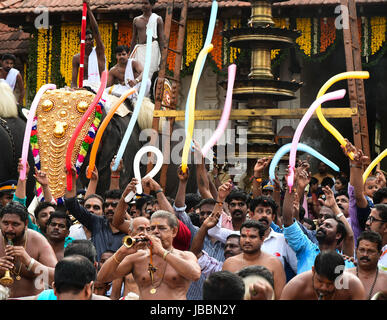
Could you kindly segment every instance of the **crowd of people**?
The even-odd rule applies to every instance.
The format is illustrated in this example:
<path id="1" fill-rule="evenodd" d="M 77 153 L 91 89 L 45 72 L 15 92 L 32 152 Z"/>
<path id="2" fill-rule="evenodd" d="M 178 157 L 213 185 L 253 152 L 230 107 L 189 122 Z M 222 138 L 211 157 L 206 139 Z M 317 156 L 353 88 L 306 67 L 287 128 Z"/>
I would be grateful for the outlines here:
<path id="1" fill-rule="evenodd" d="M 198 144 L 193 147 L 198 192 L 186 193 L 190 170 L 177 169 L 178 187 L 176 195 L 166 195 L 158 182 L 149 176 L 139 181 L 134 177 L 127 186 L 119 186 L 123 164 L 113 171 L 114 158 L 111 164 L 110 186 L 105 194 L 97 194 L 98 172 L 95 168 L 86 190 L 77 190 L 77 173 L 75 167 L 65 174 L 72 174 L 72 190 L 65 189 L 64 204 L 58 204 L 52 197 L 46 172 L 33 167 L 35 180 L 42 186 L 44 201 L 27 208 L 26 180 L 6 181 L 0 185 L 0 224 L 1 230 L 0 251 L 0 299 L 50 300 L 224 300 L 346 300 L 387 299 L 387 191 L 385 174 L 379 169 L 363 183 L 362 176 L 367 157 L 348 141 L 343 151 L 346 155 L 354 153 L 353 159 L 348 157 L 350 171 L 333 176 L 323 162 L 319 163 L 317 173 L 312 176 L 310 159 L 299 160 L 295 170 L 294 185 L 288 189 L 285 177 L 272 181 L 265 179 L 271 158 L 257 159 L 252 175 L 238 184 L 222 165 L 216 164 L 210 170 Z M 155 53 L 159 53 L 164 44 L 162 19 L 151 12 L 153 1 L 144 1 L 143 14 L 134 20 L 134 38 L 129 48 L 122 46 L 117 49 L 117 65 L 109 72 L 108 86 L 116 86 L 115 92 L 138 85 L 142 81 L 145 34 L 147 22 L 153 20 Z M 98 30 L 98 26 L 87 0 L 83 0 L 87 5 L 92 30 L 86 37 L 85 79 L 91 87 L 105 67 L 104 48 Z M 136 184 L 141 184 L 148 193 L 138 194 L 128 203 L 125 199 L 130 192 L 136 193 Z M 77 86 L 79 54 L 73 60 L 73 87 Z M 19 159 L 18 171 L 24 167 Z M 129 53 L 134 51 L 133 58 L 129 59 Z M 97 47 L 91 46 L 95 38 Z"/>
<path id="2" fill-rule="evenodd" d="M 209 172 L 199 146 L 195 142 L 194 153 L 199 162 L 195 164 L 198 189 L 196 193 L 187 193 L 186 188 L 190 172 L 177 171 L 179 183 L 175 197 L 166 196 L 158 182 L 148 176 L 138 181 L 135 177 L 123 190 L 119 188 L 118 182 L 123 168 L 122 163 L 114 172 L 112 160 L 110 186 L 104 195 L 95 194 L 99 176 L 96 168 L 85 192 L 78 192 L 76 168 L 72 167 L 73 187 L 70 191 L 66 189 L 63 206 L 56 204 L 47 187 L 48 181 L 46 174 L 35 168 L 35 177 L 43 187 L 45 202 L 41 202 L 32 210 L 26 207 L 26 180 L 3 183 L 0 189 L 1 200 L 0 223 L 2 240 L 0 244 L 0 281 L 4 298 L 15 299 L 60 300 L 64 299 L 165 300 L 220 300 L 224 299 L 247 300 L 343 300 L 387 299 L 387 189 L 385 174 L 379 169 L 362 184 L 363 165 L 367 157 L 348 141 L 345 153 L 354 152 L 354 160 L 348 158 L 350 165 L 349 180 L 341 173 L 335 177 L 330 177 L 324 164 L 319 164 L 319 172 L 313 176 L 310 171 L 310 159 L 299 160 L 296 170 L 294 186 L 289 190 L 285 179 L 263 180 L 270 162 L 269 158 L 257 159 L 249 187 L 242 188 L 228 175 L 215 187 L 213 179 L 219 180 L 219 165 Z M 131 191 L 135 193 L 138 182 L 149 192 L 138 195 L 128 203 L 124 200 Z M 271 183 L 271 189 L 264 188 Z"/>

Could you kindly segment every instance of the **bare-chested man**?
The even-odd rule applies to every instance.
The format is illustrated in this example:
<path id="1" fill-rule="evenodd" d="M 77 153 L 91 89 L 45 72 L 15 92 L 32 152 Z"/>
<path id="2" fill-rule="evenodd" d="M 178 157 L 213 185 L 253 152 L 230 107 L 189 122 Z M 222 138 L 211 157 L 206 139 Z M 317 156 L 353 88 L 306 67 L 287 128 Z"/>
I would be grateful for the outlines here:
<path id="1" fill-rule="evenodd" d="M 356 256 L 357 260 L 357 267 L 349 269 L 348 271 L 357 276 L 361 281 L 365 289 L 367 299 L 371 299 L 376 293 L 381 292 L 385 295 L 387 295 L 387 273 L 380 271 L 378 267 L 378 262 L 382 252 L 382 239 L 380 235 L 373 231 L 363 231 L 360 235 L 357 240 Z"/>
<path id="2" fill-rule="evenodd" d="M 242 251 L 242 253 L 229 258 L 224 262 L 222 270 L 230 271 L 236 273 L 244 267 L 254 265 L 260 265 L 265 267 L 272 272 L 274 280 L 274 286 L 276 299 L 278 299 L 281 295 L 282 290 L 286 282 L 286 277 L 284 269 L 279 259 L 272 255 L 261 251 L 261 245 L 262 245 L 266 228 L 262 223 L 252 220 L 248 220 L 243 223 L 240 230 L 240 244 Z"/>
<path id="3" fill-rule="evenodd" d="M 317 256 L 311 270 L 299 274 L 288 282 L 284 288 L 281 296 L 281 300 L 365 300 L 365 290 L 360 280 L 350 272 L 344 270 L 345 266 L 343 256 L 332 250 L 320 252 Z"/>
<path id="4" fill-rule="evenodd" d="M 138 61 L 143 65 L 145 64 L 146 41 L 147 37 L 146 34 L 147 26 L 152 29 L 153 33 L 152 46 L 152 58 L 149 75 L 149 78 L 152 78 L 153 73 L 159 70 L 161 55 L 160 51 L 162 50 L 165 44 L 164 24 L 162 18 L 156 14 L 151 12 L 156 1 L 157 0 L 142 0 L 142 15 L 138 16 L 133 19 L 133 31 L 132 40 L 130 46 L 130 57 Z"/>
<path id="5" fill-rule="evenodd" d="M 92 84 L 98 83 L 102 72 L 106 69 L 105 48 L 99 31 L 97 22 L 90 8 L 89 0 L 83 0 L 83 2 L 87 4 L 87 10 L 88 16 L 90 20 L 90 24 L 92 31 L 88 30 L 86 31 L 85 46 L 84 69 L 84 75 L 83 79 L 86 80 Z M 72 78 L 71 87 L 74 88 L 78 87 L 78 72 L 80 65 L 80 53 L 73 56 L 72 67 Z M 94 39 L 96 40 L 96 48 L 93 47 Z M 84 83 L 85 86 L 89 83 Z"/>
<path id="6" fill-rule="evenodd" d="M 41 275 L 41 280 L 48 282 L 53 279 L 54 271 L 57 259 L 53 250 L 49 243 L 44 236 L 37 232 L 28 228 L 28 213 L 26 208 L 22 205 L 16 202 L 9 202 L 0 212 L 1 239 L 0 240 L 0 279 L 4 276 L 6 270 L 10 270 L 14 281 L 10 288 L 10 298 L 35 295 L 43 290 L 44 288 L 39 281 L 34 280 Z"/>
<path id="7" fill-rule="evenodd" d="M 124 45 L 120 46 L 117 46 L 115 50 L 117 62 L 117 64 L 110 69 L 107 82 L 108 92 L 116 96 L 120 96 L 124 93 L 131 88 L 136 88 L 139 93 L 143 74 L 143 65 L 138 61 L 133 59 L 129 59 L 129 48 Z M 151 80 L 147 78 L 147 83 L 146 87 L 145 96 L 149 96 L 150 89 L 151 85 Z M 132 94 L 128 99 L 136 98 L 138 94 Z"/>
<path id="8" fill-rule="evenodd" d="M 177 233 L 178 225 L 178 221 L 174 214 L 163 210 L 159 210 L 152 214 L 150 226 L 151 230 L 149 234 L 142 237 L 138 235 L 133 238 L 138 239 L 146 239 L 149 241 L 143 242 L 137 242 L 130 248 L 123 246 L 105 263 L 99 272 L 97 279 L 104 282 L 111 281 L 116 278 L 125 276 L 131 272 L 140 290 L 140 299 L 149 300 L 182 300 L 186 299 L 186 294 L 192 281 L 197 281 L 201 273 L 197 260 L 193 253 L 188 251 L 181 251 L 173 248 L 172 242 Z"/>

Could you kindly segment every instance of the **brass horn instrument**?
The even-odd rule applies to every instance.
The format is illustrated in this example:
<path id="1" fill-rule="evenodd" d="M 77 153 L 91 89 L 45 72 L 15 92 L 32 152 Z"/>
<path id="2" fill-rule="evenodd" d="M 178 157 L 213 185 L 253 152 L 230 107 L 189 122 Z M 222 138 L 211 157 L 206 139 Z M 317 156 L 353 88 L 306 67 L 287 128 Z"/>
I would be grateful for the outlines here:
<path id="1" fill-rule="evenodd" d="M 12 285 L 14 283 L 14 279 L 11 277 L 10 270 L 6 270 L 4 275 L 0 280 L 0 284 L 7 287 Z M 8 245 L 13 245 L 12 240 L 8 239 Z"/>
<path id="2" fill-rule="evenodd" d="M 132 236 L 126 235 L 128 236 L 123 237 L 122 241 L 124 246 L 127 248 L 131 248 L 136 242 L 141 242 L 141 241 L 145 242 L 149 240 L 145 238 L 135 238 L 137 239 L 130 237 Z"/>

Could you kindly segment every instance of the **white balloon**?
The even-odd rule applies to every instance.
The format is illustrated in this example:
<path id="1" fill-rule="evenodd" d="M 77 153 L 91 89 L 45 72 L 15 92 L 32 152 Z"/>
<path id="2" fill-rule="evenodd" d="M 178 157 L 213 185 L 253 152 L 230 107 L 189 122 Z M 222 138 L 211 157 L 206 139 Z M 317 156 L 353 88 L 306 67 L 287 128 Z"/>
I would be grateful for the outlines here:
<path id="1" fill-rule="evenodd" d="M 163 155 L 161 151 L 157 148 L 153 146 L 147 146 L 143 147 L 136 153 L 133 164 L 134 175 L 135 177 L 139 182 L 136 186 L 136 193 L 140 195 L 143 191 L 141 182 L 140 163 L 142 156 L 147 153 L 150 152 L 154 153 L 156 156 L 157 160 L 156 164 L 148 174 L 146 174 L 144 178 L 146 177 L 150 177 L 152 178 L 158 173 L 162 166 L 163 162 Z M 127 202 L 127 203 L 131 201 L 135 195 L 135 194 L 132 190 L 125 198 L 125 202 Z"/>

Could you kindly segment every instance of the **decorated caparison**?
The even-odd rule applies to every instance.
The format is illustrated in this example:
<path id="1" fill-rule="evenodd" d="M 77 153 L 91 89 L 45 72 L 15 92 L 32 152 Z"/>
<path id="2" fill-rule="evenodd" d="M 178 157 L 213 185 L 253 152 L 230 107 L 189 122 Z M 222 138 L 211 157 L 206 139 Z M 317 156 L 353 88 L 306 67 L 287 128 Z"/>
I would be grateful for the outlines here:
<path id="1" fill-rule="evenodd" d="M 73 133 L 77 125 L 93 100 L 95 96 L 95 94 L 86 90 L 80 90 L 72 91 L 65 89 L 57 89 L 53 90 L 47 90 L 42 96 L 37 107 L 31 131 L 31 145 L 35 162 L 38 169 L 47 173 L 51 193 L 58 203 L 62 203 L 66 185 L 66 174 L 64 170 L 65 166 L 66 152 Z M 78 172 L 82 165 L 90 145 L 94 141 L 95 135 L 101 120 L 102 114 L 102 106 L 98 103 L 94 112 L 90 115 L 77 138 L 74 147 L 72 155 L 72 163 L 74 163 Z M 37 183 L 37 195 L 39 200 L 42 200 L 42 188 Z"/>

